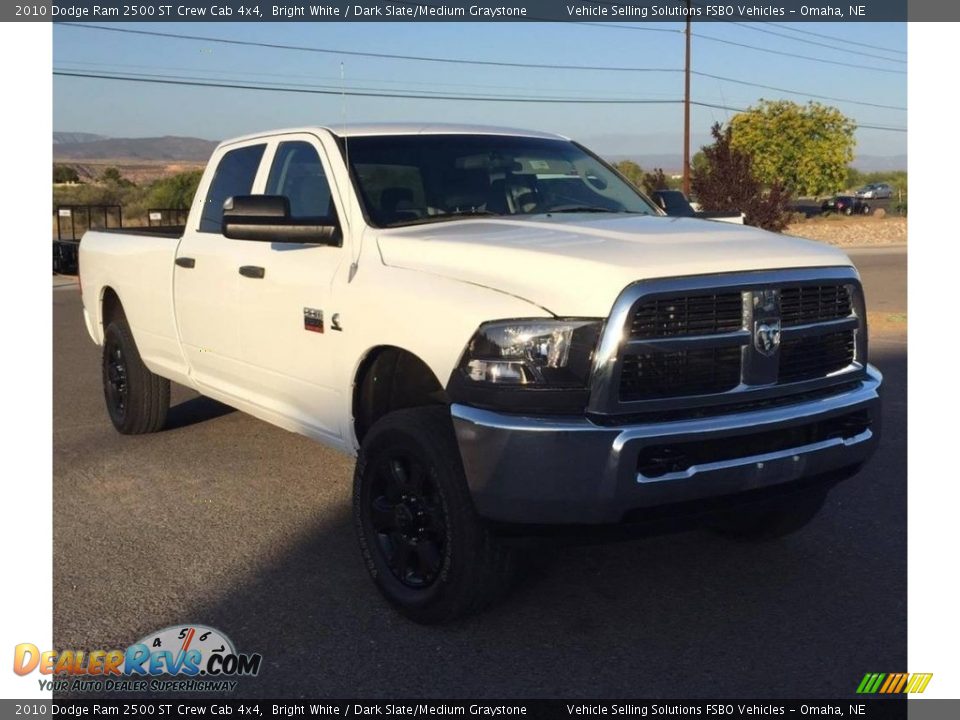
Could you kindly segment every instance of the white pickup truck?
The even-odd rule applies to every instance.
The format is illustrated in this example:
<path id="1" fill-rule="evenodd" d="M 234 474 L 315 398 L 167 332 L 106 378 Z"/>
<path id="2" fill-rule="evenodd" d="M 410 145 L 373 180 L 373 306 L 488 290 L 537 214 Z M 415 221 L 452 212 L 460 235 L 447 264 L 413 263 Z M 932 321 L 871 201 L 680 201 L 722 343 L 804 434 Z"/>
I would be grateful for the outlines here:
<path id="1" fill-rule="evenodd" d="M 819 510 L 831 485 L 857 471 L 878 443 L 880 374 L 867 363 L 866 311 L 859 277 L 846 255 L 827 246 L 740 226 L 667 216 L 582 145 L 552 134 L 468 126 L 373 125 L 274 131 L 223 142 L 211 157 L 184 229 L 86 233 L 80 245 L 80 269 L 85 325 L 101 352 L 106 407 L 117 431 L 132 434 L 163 430 L 173 380 L 268 422 L 357 455 L 352 505 L 363 558 L 380 592 L 403 613 L 419 622 L 436 622 L 473 612 L 492 599 L 514 571 L 517 548 L 508 536 L 565 528 L 631 527 L 695 521 L 743 538 L 775 537 L 802 527 Z"/>

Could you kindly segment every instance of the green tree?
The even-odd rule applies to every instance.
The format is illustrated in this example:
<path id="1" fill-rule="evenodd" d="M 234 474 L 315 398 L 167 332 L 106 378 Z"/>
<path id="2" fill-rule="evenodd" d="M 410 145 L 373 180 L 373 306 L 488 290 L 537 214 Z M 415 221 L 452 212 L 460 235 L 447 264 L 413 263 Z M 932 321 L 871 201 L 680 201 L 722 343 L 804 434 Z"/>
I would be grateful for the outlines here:
<path id="1" fill-rule="evenodd" d="M 124 180 L 118 168 L 114 167 L 107 167 L 102 172 L 99 179 L 103 182 L 119 184 Z"/>
<path id="2" fill-rule="evenodd" d="M 845 182 L 845 189 L 853 189 L 862 186 L 864 183 L 864 173 L 853 167 L 848 167 Z"/>
<path id="3" fill-rule="evenodd" d="M 649 195 L 658 190 L 665 190 L 670 189 L 669 181 L 661 167 L 656 169 L 651 173 L 645 173 L 643 177 L 643 189 Z"/>
<path id="4" fill-rule="evenodd" d="M 613 165 L 626 179 L 638 189 L 643 187 L 644 176 L 644 172 L 641 166 L 637 163 L 631 160 L 621 160 Z"/>
<path id="5" fill-rule="evenodd" d="M 188 209 L 191 205 L 202 175 L 202 171 L 197 170 L 180 173 L 158 180 L 151 185 L 148 191 L 147 200 L 149 207 L 162 208 L 177 208 Z"/>
<path id="6" fill-rule="evenodd" d="M 703 161 L 695 166 L 692 177 L 692 190 L 705 211 L 716 212 L 745 212 L 745 223 L 773 231 L 782 231 L 789 222 L 789 206 L 792 198 L 788 188 L 776 181 L 766 189 L 754 172 L 752 156 L 736 148 L 732 141 L 732 128 L 728 125 L 725 129 L 717 122 L 711 130 L 714 141 L 713 145 L 702 147 Z"/>
<path id="7" fill-rule="evenodd" d="M 814 102 L 802 105 L 789 101 L 775 101 L 761 100 L 758 105 L 734 116 L 731 121 L 733 147 L 751 155 L 754 172 L 761 182 L 769 186 L 779 183 L 796 195 L 815 196 L 836 192 L 844 188 L 848 177 L 848 167 L 853 158 L 855 123 L 835 108 Z"/>
<path id="8" fill-rule="evenodd" d="M 702 149 L 694 154 L 691 160 L 691 172 L 694 173 L 699 172 L 703 173 L 707 167 L 707 159 Z"/>
<path id="9" fill-rule="evenodd" d="M 53 183 L 76 183 L 80 181 L 79 176 L 75 168 L 67 165 L 53 164 Z"/>

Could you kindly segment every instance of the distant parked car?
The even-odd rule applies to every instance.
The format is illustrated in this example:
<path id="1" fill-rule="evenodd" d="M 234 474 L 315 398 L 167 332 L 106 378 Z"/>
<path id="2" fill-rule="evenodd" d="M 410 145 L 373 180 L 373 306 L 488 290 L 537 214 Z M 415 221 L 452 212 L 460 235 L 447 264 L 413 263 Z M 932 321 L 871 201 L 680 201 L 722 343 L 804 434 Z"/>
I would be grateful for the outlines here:
<path id="1" fill-rule="evenodd" d="M 892 197 L 892 190 L 891 186 L 885 183 L 869 184 L 856 191 L 856 197 L 866 199 L 880 199 Z"/>
<path id="2" fill-rule="evenodd" d="M 824 213 L 834 212 L 847 215 L 861 214 L 865 215 L 869 214 L 870 210 L 869 204 L 865 203 L 862 199 L 856 196 L 846 195 L 837 195 L 823 202 L 820 209 Z"/>

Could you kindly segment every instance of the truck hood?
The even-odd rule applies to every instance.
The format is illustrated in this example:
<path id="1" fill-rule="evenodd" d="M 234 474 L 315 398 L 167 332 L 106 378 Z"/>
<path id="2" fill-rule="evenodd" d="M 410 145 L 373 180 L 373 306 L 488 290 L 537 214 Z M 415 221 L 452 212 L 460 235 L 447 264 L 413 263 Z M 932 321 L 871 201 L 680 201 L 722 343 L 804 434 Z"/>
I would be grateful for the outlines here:
<path id="1" fill-rule="evenodd" d="M 852 265 L 844 253 L 823 244 L 763 231 L 755 228 L 696 219 L 655 216 L 593 215 L 569 215 L 518 219 L 480 218 L 383 230 L 377 241 L 385 265 L 421 271 L 483 286 L 520 297 L 559 316 L 607 317 L 618 294 L 629 284 L 642 279 L 769 269 Z"/>

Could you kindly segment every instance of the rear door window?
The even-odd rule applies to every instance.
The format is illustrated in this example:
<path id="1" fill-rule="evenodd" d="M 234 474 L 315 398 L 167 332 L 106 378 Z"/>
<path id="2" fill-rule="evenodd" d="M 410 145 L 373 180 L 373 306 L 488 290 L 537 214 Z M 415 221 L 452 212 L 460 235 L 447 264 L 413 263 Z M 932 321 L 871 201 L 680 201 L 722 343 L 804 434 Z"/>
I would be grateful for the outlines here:
<path id="1" fill-rule="evenodd" d="M 220 161 L 206 196 L 199 226 L 199 232 L 221 234 L 223 208 L 224 202 L 232 196 L 250 195 L 266 145 L 260 144 L 235 149 L 224 154 Z"/>

